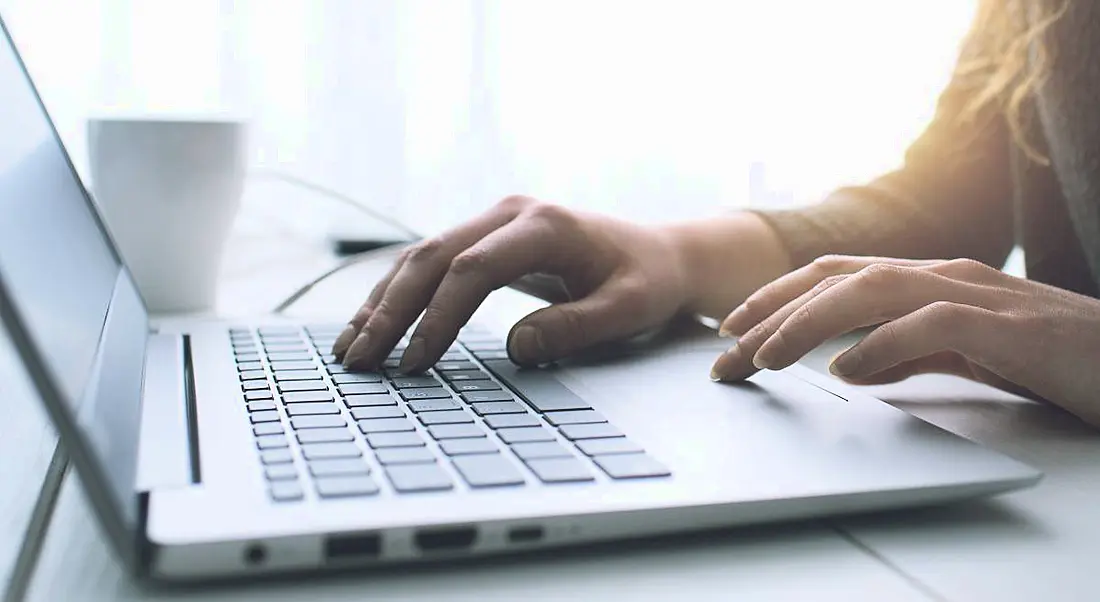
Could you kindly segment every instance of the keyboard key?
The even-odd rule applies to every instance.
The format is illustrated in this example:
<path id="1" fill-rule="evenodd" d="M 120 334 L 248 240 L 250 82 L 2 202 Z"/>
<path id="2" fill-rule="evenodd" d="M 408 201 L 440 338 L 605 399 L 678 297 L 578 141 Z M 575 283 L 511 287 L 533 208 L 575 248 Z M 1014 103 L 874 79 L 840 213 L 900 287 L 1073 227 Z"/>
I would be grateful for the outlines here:
<path id="1" fill-rule="evenodd" d="M 265 467 L 265 478 L 270 481 L 289 480 L 297 479 L 297 471 L 294 465 L 290 463 L 278 464 Z"/>
<path id="2" fill-rule="evenodd" d="M 667 468 L 645 454 L 624 454 L 614 455 L 598 456 L 594 458 L 595 463 L 611 477 L 615 479 L 621 479 L 655 477 L 667 476 L 671 474 Z"/>
<path id="3" fill-rule="evenodd" d="M 273 401 L 267 400 L 257 401 L 247 403 L 247 411 L 251 413 L 261 411 L 271 411 L 276 410 L 276 405 Z"/>
<path id="4" fill-rule="evenodd" d="M 303 499 L 304 495 L 301 485 L 296 481 L 277 481 L 270 484 L 269 493 L 272 499 L 276 501 L 297 501 Z"/>
<path id="5" fill-rule="evenodd" d="M 289 416 L 321 415 L 330 414 L 339 414 L 339 408 L 335 403 L 322 402 L 320 403 L 300 403 L 286 406 L 286 411 Z"/>
<path id="6" fill-rule="evenodd" d="M 253 428 L 254 435 L 258 436 L 275 434 L 279 434 L 284 432 L 282 424 L 278 422 L 267 422 L 256 424 Z"/>
<path id="7" fill-rule="evenodd" d="M 261 337 L 273 337 L 294 335 L 298 336 L 300 332 L 299 328 L 296 326 L 287 326 L 267 326 L 258 328 L 258 331 Z"/>
<path id="8" fill-rule="evenodd" d="M 543 442 L 556 441 L 553 431 L 541 427 L 511 428 L 497 430 L 497 434 L 506 443 L 512 444 L 516 443 Z"/>
<path id="9" fill-rule="evenodd" d="M 278 388 L 281 393 L 309 391 L 328 391 L 328 386 L 323 380 L 303 380 L 299 381 L 280 382 Z"/>
<path id="10" fill-rule="evenodd" d="M 341 374 L 349 373 L 345 367 L 340 364 L 326 364 L 325 367 L 328 372 L 333 376 Z"/>
<path id="11" fill-rule="evenodd" d="M 402 447 L 398 448 L 385 448 L 377 450 L 375 454 L 379 462 L 383 465 L 405 464 L 428 463 L 435 463 L 436 459 L 433 453 L 425 447 Z"/>
<path id="12" fill-rule="evenodd" d="M 452 350 L 446 352 L 440 357 L 439 361 L 444 362 L 467 361 L 467 356 L 459 350 Z"/>
<path id="13" fill-rule="evenodd" d="M 284 434 L 273 434 L 256 437 L 256 442 L 259 449 L 264 450 L 270 449 L 285 448 L 289 446 L 287 439 Z"/>
<path id="14" fill-rule="evenodd" d="M 304 430 L 296 434 L 298 441 L 303 444 L 314 443 L 341 442 L 347 442 L 355 440 L 352 434 L 346 427 L 340 427 L 336 428 L 321 428 Z"/>
<path id="15" fill-rule="evenodd" d="M 398 369 L 400 364 L 400 354 L 396 353 L 395 352 L 394 357 L 385 360 L 382 364 L 382 368 L 388 372 Z M 400 373 L 395 375 L 400 376 Z"/>
<path id="16" fill-rule="evenodd" d="M 541 426 L 541 423 L 535 415 L 528 413 L 522 414 L 499 414 L 489 415 L 485 417 L 485 422 L 489 427 L 494 429 Z"/>
<path id="17" fill-rule="evenodd" d="M 240 353 L 236 353 L 235 356 L 236 361 L 238 364 L 248 362 L 259 362 L 261 359 L 260 354 L 256 352 L 244 352 Z"/>
<path id="18" fill-rule="evenodd" d="M 301 381 L 322 380 L 322 373 L 314 369 L 312 370 L 282 370 L 275 373 L 276 380 L 280 383 L 287 381 Z"/>
<path id="19" fill-rule="evenodd" d="M 595 480 L 589 468 L 580 461 L 574 458 L 551 458 L 549 459 L 538 459 L 527 461 L 527 465 L 539 478 L 544 483 L 580 482 Z"/>
<path id="20" fill-rule="evenodd" d="M 291 419 L 291 426 L 296 430 L 318 428 L 340 427 L 347 426 L 344 418 L 338 415 L 310 415 L 306 416 L 302 416 Z"/>
<path id="21" fill-rule="evenodd" d="M 439 387 L 425 388 L 404 389 L 399 391 L 400 396 L 408 401 L 420 399 L 447 399 L 451 397 L 450 392 L 443 388 Z"/>
<path id="22" fill-rule="evenodd" d="M 444 399 L 418 399 L 408 401 L 408 407 L 415 413 L 442 411 L 459 409 L 463 406 L 451 397 Z"/>
<path id="23" fill-rule="evenodd" d="M 484 361 L 495 360 L 510 360 L 507 351 L 489 351 L 485 352 L 475 352 L 474 356 L 480 360 Z"/>
<path id="24" fill-rule="evenodd" d="M 557 426 L 572 424 L 607 423 L 606 417 L 594 410 L 581 410 L 579 411 L 549 412 L 545 415 L 550 424 Z"/>
<path id="25" fill-rule="evenodd" d="M 304 343 L 264 343 L 264 349 L 269 355 L 275 353 L 293 353 L 302 354 L 307 353 L 312 355 L 310 348 Z"/>
<path id="26" fill-rule="evenodd" d="M 329 350 L 322 350 L 321 358 L 323 362 L 328 363 L 333 363 L 337 361 L 333 354 L 326 352 Z"/>
<path id="27" fill-rule="evenodd" d="M 272 362 L 291 361 L 304 361 L 311 360 L 313 357 L 312 353 L 308 352 L 273 352 L 267 354 L 268 360 Z"/>
<path id="28" fill-rule="evenodd" d="M 535 410 L 542 412 L 591 409 L 590 405 L 584 401 L 563 385 L 547 370 L 531 370 L 521 369 L 508 361 L 487 361 L 485 365 L 502 380 L 518 391 Z"/>
<path id="29" fill-rule="evenodd" d="M 345 373 L 343 374 L 333 374 L 333 381 L 338 384 L 373 383 L 382 383 L 382 375 L 374 373 Z"/>
<path id="30" fill-rule="evenodd" d="M 272 361 L 271 364 L 272 369 L 277 373 L 281 371 L 313 370 L 318 367 L 313 361 Z"/>
<path id="31" fill-rule="evenodd" d="M 246 401 L 267 400 L 273 399 L 273 393 L 268 389 L 257 391 L 249 391 L 243 394 Z"/>
<path id="32" fill-rule="evenodd" d="M 462 410 L 451 410 L 449 411 L 429 412 L 421 414 L 419 417 L 421 422 L 425 425 L 448 424 L 474 423 L 473 416 Z"/>
<path id="33" fill-rule="evenodd" d="M 270 465 L 288 463 L 293 461 L 293 456 L 291 451 L 286 448 L 279 448 L 277 449 L 265 450 L 260 452 L 261 462 L 265 465 Z"/>
<path id="34" fill-rule="evenodd" d="M 484 380 L 480 381 L 452 382 L 452 387 L 461 393 L 477 391 L 497 391 L 501 390 L 501 386 L 495 382 L 488 380 Z"/>
<path id="35" fill-rule="evenodd" d="M 262 370 L 263 366 L 262 363 L 257 361 L 258 362 L 248 362 L 238 363 L 237 366 L 238 370 L 241 372 Z"/>
<path id="36" fill-rule="evenodd" d="M 484 341 L 472 342 L 463 341 L 464 346 L 473 353 L 492 351 L 505 351 L 506 345 L 498 339 L 493 338 Z"/>
<path id="37" fill-rule="evenodd" d="M 487 435 L 480 426 L 472 424 L 446 424 L 444 425 L 437 425 L 428 427 L 429 434 L 436 440 L 485 437 Z"/>
<path id="38" fill-rule="evenodd" d="M 359 429 L 365 434 L 400 432 L 415 431 L 413 423 L 404 418 L 390 418 L 384 419 L 358 420 Z"/>
<path id="39" fill-rule="evenodd" d="M 422 388 L 441 387 L 443 384 L 431 376 L 403 376 L 392 379 L 394 387 L 398 389 L 407 389 Z"/>
<path id="40" fill-rule="evenodd" d="M 335 498 L 374 495 L 378 493 L 380 489 L 377 483 L 369 476 L 355 476 L 351 477 L 328 477 L 315 479 L 315 485 L 318 495 L 323 498 Z"/>
<path id="41" fill-rule="evenodd" d="M 624 434 L 612 425 L 605 423 L 599 424 L 572 424 L 563 426 L 559 429 L 566 438 L 574 441 L 584 439 L 611 438 L 624 437 Z"/>
<path id="42" fill-rule="evenodd" d="M 266 380 L 266 373 L 261 369 L 256 370 L 242 371 L 239 374 L 239 379 L 242 381 Z"/>
<path id="43" fill-rule="evenodd" d="M 361 407 L 356 407 L 351 409 L 351 414 L 354 419 L 359 420 L 368 420 L 390 418 L 404 418 L 405 414 L 400 408 L 395 406 Z"/>
<path id="44" fill-rule="evenodd" d="M 345 395 L 372 394 L 377 394 L 388 393 L 388 389 L 383 384 L 375 383 L 351 383 L 349 384 L 342 384 L 337 387 L 341 394 Z"/>
<path id="45" fill-rule="evenodd" d="M 456 371 L 441 373 L 444 379 L 452 383 L 461 382 L 476 381 L 489 380 L 490 378 L 488 374 L 479 370 L 471 370 L 469 371 Z"/>
<path id="46" fill-rule="evenodd" d="M 252 424 L 256 424 L 266 422 L 278 422 L 280 418 L 278 411 L 261 411 L 250 414 L 250 420 Z"/>
<path id="47" fill-rule="evenodd" d="M 499 402 L 472 403 L 471 406 L 477 414 L 483 416 L 497 414 L 521 414 L 528 413 L 527 409 L 522 405 L 514 401 L 502 401 Z"/>
<path id="48" fill-rule="evenodd" d="M 438 363 L 433 367 L 439 372 L 461 371 L 476 370 L 477 366 L 473 363 L 469 361 L 447 361 Z"/>
<path id="49" fill-rule="evenodd" d="M 318 402 L 330 402 L 334 400 L 333 393 L 327 391 L 317 391 L 291 392 L 282 394 L 283 401 L 287 404 L 307 403 Z"/>
<path id="50" fill-rule="evenodd" d="M 307 463 L 311 474 L 315 477 L 346 475 L 370 474 L 370 467 L 360 458 L 354 458 L 350 459 L 335 459 L 315 460 Z"/>
<path id="51" fill-rule="evenodd" d="M 485 391 L 483 392 L 468 392 L 462 394 L 462 398 L 469 403 L 497 402 L 514 401 L 516 397 L 507 391 Z"/>
<path id="52" fill-rule="evenodd" d="M 313 337 L 327 336 L 336 337 L 340 335 L 344 331 L 347 326 L 346 324 L 327 323 L 323 324 L 307 325 L 305 328 L 308 334 Z"/>
<path id="53" fill-rule="evenodd" d="M 321 443 L 303 444 L 301 447 L 304 457 L 309 461 L 322 459 L 349 458 L 360 457 L 363 452 L 353 443 L 339 442 L 337 443 Z"/>
<path id="54" fill-rule="evenodd" d="M 534 443 L 518 443 L 511 446 L 512 451 L 518 456 L 525 461 L 545 458 L 564 458 L 573 457 L 573 454 L 566 448 L 558 442 L 538 442 Z"/>
<path id="55" fill-rule="evenodd" d="M 590 439 L 577 441 L 576 445 L 585 455 L 592 456 L 632 453 L 640 453 L 644 451 L 642 447 L 630 441 L 624 437 L 618 438 Z"/>
<path id="56" fill-rule="evenodd" d="M 245 391 L 266 390 L 270 387 L 266 379 L 264 380 L 256 380 L 246 381 L 241 384 L 242 388 Z"/>
<path id="57" fill-rule="evenodd" d="M 396 490 L 403 493 L 449 490 L 453 488 L 453 484 L 449 476 L 437 464 L 414 464 L 412 465 L 395 465 L 386 467 L 385 471 Z"/>
<path id="58" fill-rule="evenodd" d="M 385 394 L 357 395 L 348 395 L 344 398 L 346 405 L 350 408 L 385 406 L 396 406 L 398 402 L 387 393 Z"/>
<path id="59" fill-rule="evenodd" d="M 379 433 L 367 435 L 366 438 L 368 445 L 372 448 L 377 449 L 397 447 L 421 447 L 427 445 L 417 432 L 396 432 L 394 433 Z"/>
<path id="60" fill-rule="evenodd" d="M 450 456 L 455 456 L 475 454 L 499 453 L 499 448 L 490 440 L 486 438 L 478 439 L 453 439 L 441 441 L 439 444 L 444 453 Z"/>
<path id="61" fill-rule="evenodd" d="M 505 457 L 499 454 L 492 455 L 471 455 L 455 457 L 452 461 L 456 468 L 466 482 L 472 487 L 488 487 L 521 485 L 526 482 L 519 469 Z"/>

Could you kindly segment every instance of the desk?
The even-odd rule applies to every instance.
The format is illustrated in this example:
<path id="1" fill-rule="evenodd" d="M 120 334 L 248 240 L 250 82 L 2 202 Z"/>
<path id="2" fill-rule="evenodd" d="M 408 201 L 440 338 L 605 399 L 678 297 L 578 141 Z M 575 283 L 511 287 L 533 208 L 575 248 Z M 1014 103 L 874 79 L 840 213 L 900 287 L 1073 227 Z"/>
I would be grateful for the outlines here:
<path id="1" fill-rule="evenodd" d="M 873 394 L 929 421 L 1035 465 L 1049 474 L 1036 489 L 952 507 L 734 531 L 593 549 L 573 550 L 539 556 L 425 569 L 403 569 L 390 574 L 346 575 L 289 583 L 261 583 L 191 590 L 141 590 L 116 565 L 72 473 L 66 477 L 26 594 L 28 600 L 148 600 L 171 599 L 234 600 L 599 600 L 622 596 L 631 600 L 685 599 L 694 600 L 1096 600 L 1094 542 L 1100 542 L 1100 521 L 1093 500 L 1100 492 L 1100 473 L 1090 467 L 1100 462 L 1100 438 L 1059 411 L 955 378 L 930 376 L 872 390 Z M 367 264 L 342 273 L 305 298 L 293 313 L 305 317 L 342 319 L 357 305 L 384 264 Z M 229 309 L 245 290 L 285 293 L 325 263 L 324 257 L 304 255 L 300 261 L 232 282 L 223 291 L 223 306 Z M 501 331 L 534 305 L 506 291 L 492 295 L 480 318 Z M 836 341 L 816 351 L 805 363 L 819 370 L 844 341 Z"/>

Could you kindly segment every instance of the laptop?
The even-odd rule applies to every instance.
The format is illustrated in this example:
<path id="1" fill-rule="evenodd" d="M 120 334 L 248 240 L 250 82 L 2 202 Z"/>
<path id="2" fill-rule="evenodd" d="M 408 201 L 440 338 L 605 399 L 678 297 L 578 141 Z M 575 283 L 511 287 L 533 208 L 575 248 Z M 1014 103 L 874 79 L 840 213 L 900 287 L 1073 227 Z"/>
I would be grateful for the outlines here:
<path id="1" fill-rule="evenodd" d="M 1041 477 L 1035 469 L 966 441 L 804 367 L 758 374 L 742 386 L 711 383 L 704 375 L 723 341 L 669 340 L 641 354 L 566 362 L 554 367 L 521 371 L 510 363 L 498 334 L 469 325 L 443 359 L 424 375 L 397 374 L 395 353 L 379 373 L 348 373 L 327 353 L 343 324 L 299 324 L 281 318 L 244 323 L 197 319 L 171 331 L 154 329 L 135 285 L 66 153 L 5 28 L 0 45 L 0 85 L 5 97 L 0 125 L 0 319 L 72 459 L 84 490 L 122 564 L 141 580 L 178 582 L 497 555 L 663 534 L 946 502 L 1029 486 Z"/>

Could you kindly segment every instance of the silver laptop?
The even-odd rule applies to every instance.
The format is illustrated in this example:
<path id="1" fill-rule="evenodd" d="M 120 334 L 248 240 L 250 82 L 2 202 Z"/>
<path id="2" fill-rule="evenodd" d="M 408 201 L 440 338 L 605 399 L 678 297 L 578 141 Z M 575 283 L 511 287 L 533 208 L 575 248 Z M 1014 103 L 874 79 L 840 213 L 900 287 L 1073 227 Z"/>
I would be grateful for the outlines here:
<path id="1" fill-rule="evenodd" d="M 664 342 L 643 353 L 520 371 L 507 361 L 501 338 L 470 326 L 432 371 L 409 378 L 396 373 L 396 354 L 381 373 L 346 373 L 327 353 L 342 325 L 194 322 L 173 333 L 151 330 L 143 302 L 72 166 L 5 31 L 0 52 L 0 316 L 69 452 L 104 530 L 125 566 L 141 579 L 180 581 L 499 554 L 676 532 L 935 503 L 1001 492 L 1036 483 L 1038 471 L 972 444 L 803 368 L 763 374 L 740 386 L 714 384 L 704 377 L 719 344 Z"/>

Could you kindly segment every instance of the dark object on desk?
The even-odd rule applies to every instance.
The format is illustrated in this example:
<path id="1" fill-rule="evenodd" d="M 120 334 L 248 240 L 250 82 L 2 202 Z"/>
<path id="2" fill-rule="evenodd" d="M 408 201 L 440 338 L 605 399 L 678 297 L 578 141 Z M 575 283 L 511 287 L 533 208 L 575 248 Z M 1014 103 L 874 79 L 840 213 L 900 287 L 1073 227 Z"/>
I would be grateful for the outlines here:
<path id="1" fill-rule="evenodd" d="M 398 237 L 384 239 L 373 237 L 358 238 L 341 236 L 329 238 L 336 256 L 345 257 L 384 248 L 413 242 L 417 241 Z"/>

